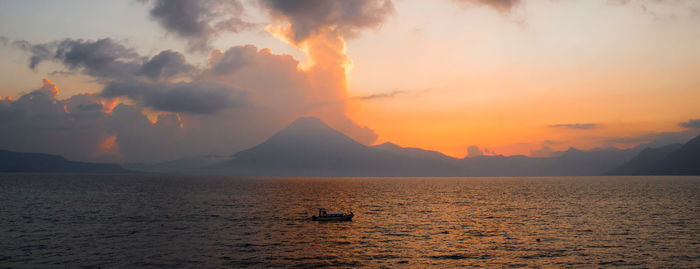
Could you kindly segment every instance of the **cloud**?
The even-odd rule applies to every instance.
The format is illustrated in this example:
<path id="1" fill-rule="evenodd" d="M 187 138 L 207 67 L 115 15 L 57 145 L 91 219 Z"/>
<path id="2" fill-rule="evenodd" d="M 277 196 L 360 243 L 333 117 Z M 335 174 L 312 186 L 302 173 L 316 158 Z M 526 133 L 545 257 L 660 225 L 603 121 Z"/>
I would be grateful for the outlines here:
<path id="1" fill-rule="evenodd" d="M 210 123 L 175 113 L 160 113 L 153 124 L 143 112 L 143 106 L 120 104 L 112 110 L 107 111 L 104 106 L 109 103 L 103 97 L 91 94 L 78 94 L 63 100 L 57 98 L 58 87 L 46 79 L 41 87 L 21 96 L 16 100 L 0 99 L 0 148 L 25 152 L 38 152 L 62 155 L 73 160 L 121 162 L 152 162 L 168 160 L 182 156 L 191 156 L 206 152 L 216 152 L 214 148 L 230 148 L 223 152 L 231 151 L 230 146 L 243 139 L 235 132 L 231 132 L 226 122 L 221 118 L 234 118 L 231 114 L 223 116 Z M 184 121 L 193 124 L 192 128 L 185 128 Z M 225 129 L 221 137 L 211 135 Z M 207 130 L 201 132 L 195 122 Z M 247 124 L 243 120 L 235 124 Z"/>
<path id="2" fill-rule="evenodd" d="M 252 103 L 257 106 L 263 106 L 271 111 L 279 112 L 280 119 L 290 119 L 287 123 L 295 120 L 288 117 L 305 115 L 318 117 L 328 124 L 362 143 L 369 144 L 376 140 L 377 135 L 369 128 L 358 126 L 347 117 L 345 104 L 348 100 L 346 89 L 346 77 L 343 69 L 337 69 L 336 62 L 328 68 L 319 68 L 315 67 L 305 70 L 299 68 L 299 62 L 289 55 L 280 55 L 274 54 L 268 49 L 258 49 L 253 45 L 231 47 L 225 51 L 215 51 L 210 57 L 210 68 L 202 71 L 201 79 L 218 82 L 247 92 Z"/>
<path id="3" fill-rule="evenodd" d="M 5 36 L 1 36 L 0 34 L 0 44 L 3 44 L 1 45 L 6 46 L 9 42 L 9 38 Z"/>
<path id="4" fill-rule="evenodd" d="M 151 2 L 152 6 L 149 12 L 150 16 L 169 32 L 173 33 L 181 38 L 186 39 L 191 50 L 196 50 L 200 51 L 210 49 L 210 42 L 212 38 L 223 32 L 232 32 L 236 33 L 250 28 L 256 25 L 243 20 L 244 8 L 240 1 L 236 0 L 146 0 L 142 2 Z"/>
<path id="5" fill-rule="evenodd" d="M 497 10 L 501 12 L 508 12 L 521 3 L 521 0 L 453 0 L 459 3 L 466 5 L 471 5 L 486 6 Z"/>
<path id="6" fill-rule="evenodd" d="M 83 95 L 77 95 L 65 100 L 57 100 L 58 88 L 51 81 L 44 79 L 42 87 L 21 96 L 16 101 L 8 100 L 0 101 L 0 147 L 5 149 L 34 152 L 41 152 L 61 154 L 73 159 L 94 160 L 98 159 L 96 146 L 105 135 L 103 130 L 106 125 L 106 115 L 100 110 L 83 109 L 82 111 L 77 111 L 76 107 L 86 108 L 90 105 L 102 105 Z"/>
<path id="7" fill-rule="evenodd" d="M 393 13 L 394 9 L 393 3 L 389 0 L 357 0 L 353 1 L 333 0 L 307 0 L 295 1 L 261 0 L 258 6 L 268 12 L 274 23 L 265 29 L 274 36 L 287 43 L 304 51 L 307 55 L 308 64 L 302 68 L 305 78 L 310 84 L 307 102 L 313 107 L 313 116 L 317 116 L 333 127 L 362 143 L 369 144 L 378 137 L 371 129 L 356 124 L 345 115 L 348 108 L 347 103 L 353 100 L 348 95 L 348 88 L 349 82 L 347 76 L 352 66 L 352 61 L 345 52 L 346 48 L 345 39 L 355 37 L 361 30 L 379 27 L 389 14 Z"/>
<path id="8" fill-rule="evenodd" d="M 31 45 L 28 41 L 22 40 L 17 40 L 11 43 L 13 46 L 20 49 L 31 53 L 29 61 L 29 69 L 35 70 L 39 63 L 52 58 L 54 50 L 51 48 L 56 44 L 47 44 Z"/>
<path id="9" fill-rule="evenodd" d="M 299 68 L 299 62 L 289 55 L 274 54 L 268 49 L 259 49 L 251 45 L 234 47 L 213 53 L 208 66 L 201 68 L 190 66 L 177 52 L 165 51 L 151 57 L 132 55 L 119 61 L 127 62 L 116 76 L 109 73 L 111 63 L 89 60 L 75 60 L 69 62 L 51 57 L 53 61 L 64 64 L 75 63 L 75 71 L 97 78 L 104 87 L 98 95 L 76 95 L 64 100 L 57 99 L 58 86 L 54 94 L 50 83 L 46 82 L 41 88 L 21 97 L 16 101 L 1 99 L 0 115 L 1 123 L 0 147 L 17 150 L 60 154 L 72 159 L 90 161 L 154 162 L 207 154 L 229 155 L 259 143 L 297 118 L 303 116 L 317 116 L 335 128 L 364 143 L 371 143 L 377 136 L 371 129 L 357 125 L 347 117 L 343 94 L 339 95 L 337 80 L 323 70 L 306 71 Z M 97 49 L 112 48 L 122 52 L 129 51 L 113 44 Z M 55 51 L 62 41 L 45 43 Z M 116 104 L 117 97 L 130 104 Z M 96 44 L 96 41 L 84 41 L 80 44 Z M 96 59 L 83 53 L 85 59 Z M 52 137 L 57 144 L 49 143 Z M 26 111 L 33 111 L 30 116 Z"/>
<path id="10" fill-rule="evenodd" d="M 475 145 L 472 145 L 467 148 L 467 158 L 482 156 L 483 154 L 479 147 Z"/>
<path id="11" fill-rule="evenodd" d="M 677 19 L 683 16 L 694 18 L 700 18 L 700 1 L 692 0 L 607 0 L 607 3 L 618 6 L 629 6 L 637 9 L 643 13 L 657 20 L 670 20 Z"/>
<path id="12" fill-rule="evenodd" d="M 170 50 L 166 50 L 161 52 L 144 63 L 139 69 L 138 73 L 154 80 L 161 78 L 168 78 L 193 71 L 195 68 L 191 65 L 187 63 L 183 54 Z"/>
<path id="13" fill-rule="evenodd" d="M 150 83 L 134 81 L 128 82 L 112 82 L 108 84 L 100 94 L 100 96 L 107 98 L 127 97 L 138 102 L 142 106 L 151 108 L 159 111 L 174 112 L 184 112 L 200 114 L 210 114 L 218 112 L 223 109 L 239 105 L 244 103 L 245 94 L 244 93 L 224 85 L 213 83 L 203 82 L 159 83 Z"/>
<path id="14" fill-rule="evenodd" d="M 548 126 L 551 128 L 563 128 L 577 130 L 590 130 L 599 128 L 600 126 L 599 124 L 589 123 L 574 123 L 572 124 L 555 124 Z"/>
<path id="15" fill-rule="evenodd" d="M 400 90 L 396 90 L 391 92 L 385 93 L 374 94 L 358 97 L 357 98 L 357 99 L 364 100 L 383 99 L 384 98 L 391 98 L 397 95 L 405 93 L 405 91 Z"/>
<path id="16" fill-rule="evenodd" d="M 66 39 L 58 43 L 55 50 L 54 59 L 60 61 L 71 70 L 82 69 L 87 74 L 95 77 L 114 78 L 123 78 L 131 76 L 140 65 L 137 61 L 140 56 L 132 50 L 109 38 L 105 38 L 94 41 L 90 41 Z"/>
<path id="17" fill-rule="evenodd" d="M 544 139 L 543 144 L 548 145 L 558 145 L 562 143 L 562 141 L 552 140 L 545 140 Z"/>
<path id="18" fill-rule="evenodd" d="M 257 56 L 259 56 L 259 51 L 254 45 L 248 45 L 242 46 L 233 47 L 225 51 L 215 51 L 210 56 L 211 72 L 218 75 L 230 73 L 254 63 L 258 60 L 263 60 Z"/>
<path id="19" fill-rule="evenodd" d="M 153 79 L 168 78 L 183 74 L 187 74 L 195 69 L 192 65 L 188 64 L 181 53 L 170 50 L 163 51 L 151 58 L 141 56 L 132 49 L 110 38 L 97 39 L 99 40 L 66 39 L 45 43 L 32 45 L 29 41 L 19 40 L 14 42 L 15 46 L 31 54 L 29 68 L 34 69 L 43 61 L 52 60 L 61 63 L 72 72 L 78 71 L 101 80 L 121 80 L 132 79 L 136 76 L 143 76 Z M 56 71 L 65 73 L 65 71 Z"/>
<path id="20" fill-rule="evenodd" d="M 394 7 L 391 0 L 355 0 L 351 1 L 339 0 L 303 0 L 297 1 L 275 0 L 262 0 L 259 5 L 269 11 L 270 15 L 275 19 L 288 22 L 290 26 L 287 32 L 287 37 L 296 43 L 300 42 L 320 33 L 330 29 L 341 36 L 348 37 L 354 36 L 362 29 L 379 27 L 388 15 L 394 13 Z"/>
<path id="21" fill-rule="evenodd" d="M 364 29 L 379 27 L 393 8 L 391 1 L 264 1 L 259 4 L 278 23 L 284 26 L 278 34 L 295 46 L 303 45 L 312 64 L 303 67 L 291 56 L 272 53 L 269 49 L 252 46 L 237 46 L 212 52 L 207 66 L 190 65 L 181 53 L 170 50 L 161 51 L 152 56 L 141 55 L 120 41 L 108 38 L 94 40 L 66 39 L 37 44 L 25 41 L 13 42 L 14 46 L 29 53 L 30 68 L 35 69 L 44 61 L 60 62 L 70 73 L 80 73 L 96 79 L 103 87 L 97 95 L 83 94 L 60 100 L 45 91 L 33 91 L 17 100 L 1 100 L 0 117 L 13 119 L 0 122 L 6 132 L 0 135 L 0 145 L 17 150 L 56 153 L 78 160 L 103 160 L 109 156 L 125 162 L 154 162 L 207 154 L 229 155 L 259 143 L 300 116 L 315 116 L 361 143 L 370 144 L 378 137 L 370 128 L 358 125 L 347 116 L 349 105 L 347 73 L 352 62 L 345 53 L 345 39 L 354 36 Z M 201 50 L 208 47 L 211 39 L 225 31 L 236 31 L 242 29 L 233 27 L 243 15 L 237 1 L 153 1 L 150 15 L 167 30 L 187 40 L 191 49 Z M 33 111 L 30 119 L 20 115 L 19 111 Z M 58 133 L 69 129 L 70 133 Z"/>
<path id="22" fill-rule="evenodd" d="M 49 95 L 54 97 L 58 95 L 60 93 L 58 87 L 51 81 L 45 78 L 42 81 L 42 87 L 37 91 L 42 91 Z"/>
<path id="23" fill-rule="evenodd" d="M 689 129 L 696 129 L 700 128 L 700 119 L 689 119 L 689 120 L 684 122 L 680 122 L 678 125 L 681 127 Z"/>

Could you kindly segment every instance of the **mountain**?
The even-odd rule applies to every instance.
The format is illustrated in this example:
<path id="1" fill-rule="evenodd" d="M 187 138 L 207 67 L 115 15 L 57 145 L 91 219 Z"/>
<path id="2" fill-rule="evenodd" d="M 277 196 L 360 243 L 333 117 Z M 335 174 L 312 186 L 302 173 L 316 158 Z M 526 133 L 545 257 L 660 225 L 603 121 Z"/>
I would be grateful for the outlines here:
<path id="1" fill-rule="evenodd" d="M 657 172 L 666 175 L 700 175 L 700 135 L 685 144 L 679 149 L 669 154 L 669 156 L 660 162 Z"/>
<path id="2" fill-rule="evenodd" d="M 468 176 L 593 176 L 600 175 L 620 165 L 634 156 L 640 150 L 634 149 L 596 149 L 588 151 L 584 151 L 571 148 L 552 157 L 540 158 L 536 158 L 519 155 L 513 156 L 480 156 L 463 159 L 463 165 L 468 172 Z"/>
<path id="3" fill-rule="evenodd" d="M 307 117 L 297 120 L 259 145 L 235 154 L 230 160 L 196 169 L 195 173 L 247 176 L 436 176 L 566 176 L 599 175 L 622 164 L 630 159 L 641 150 L 633 149 L 622 150 L 616 149 L 600 149 L 589 151 L 583 151 L 572 149 L 550 158 L 534 158 L 523 156 L 483 156 L 461 159 L 450 157 L 438 152 L 414 148 L 401 147 L 390 142 L 375 146 L 366 146 L 355 141 L 327 125 L 317 118 Z"/>
<path id="4" fill-rule="evenodd" d="M 218 163 L 228 159 L 231 157 L 216 155 L 203 155 L 194 157 L 178 159 L 159 163 L 151 164 L 136 163 L 126 164 L 123 165 L 125 168 L 136 171 L 152 173 L 178 174 L 187 173 L 202 167 Z"/>
<path id="5" fill-rule="evenodd" d="M 647 148 L 634 158 L 623 165 L 609 172 L 608 174 L 615 175 L 700 175 L 700 136 L 697 136 L 686 143 L 682 145 L 676 144 L 658 148 Z"/>
<path id="6" fill-rule="evenodd" d="M 424 159 L 437 160 L 441 160 L 445 161 L 452 160 L 455 159 L 442 153 L 435 151 L 426 150 L 418 148 L 404 147 L 399 146 L 390 142 L 387 142 L 382 144 L 374 146 L 374 148 L 384 151 L 393 153 L 405 156 Z"/>
<path id="7" fill-rule="evenodd" d="M 77 162 L 68 160 L 62 156 L 36 153 L 24 153 L 4 150 L 0 150 L 0 172 L 5 173 L 100 173 L 132 173 L 132 171 L 127 170 L 116 164 Z"/>
<path id="8" fill-rule="evenodd" d="M 202 168 L 197 172 L 216 174 L 230 174 L 248 176 L 443 176 L 453 174 L 458 167 L 456 162 L 452 163 L 448 161 L 426 159 L 421 157 L 407 155 L 380 147 L 369 147 L 355 141 L 327 125 L 317 118 L 305 117 L 294 121 L 291 125 L 274 135 L 264 142 L 250 149 L 239 152 L 230 160 L 219 164 Z"/>
<path id="9" fill-rule="evenodd" d="M 652 173 L 653 169 L 672 152 L 680 148 L 683 144 L 672 144 L 658 148 L 646 148 L 631 160 L 628 162 L 610 171 L 605 174 L 612 175 L 640 175 Z"/>

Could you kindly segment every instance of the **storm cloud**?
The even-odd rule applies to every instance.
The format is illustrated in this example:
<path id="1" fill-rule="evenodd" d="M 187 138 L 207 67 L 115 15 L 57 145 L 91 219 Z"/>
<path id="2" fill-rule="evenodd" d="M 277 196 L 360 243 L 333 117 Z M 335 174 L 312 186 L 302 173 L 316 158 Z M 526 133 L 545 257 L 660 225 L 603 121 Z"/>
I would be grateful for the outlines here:
<path id="1" fill-rule="evenodd" d="M 136 76 L 143 76 L 153 79 L 168 78 L 194 71 L 195 67 L 185 62 L 185 57 L 181 53 L 170 50 L 163 51 L 151 58 L 141 56 L 132 49 L 110 38 L 105 38 L 96 40 L 67 39 L 33 45 L 29 41 L 20 40 L 13 42 L 16 47 L 30 53 L 29 68 L 34 69 L 43 61 L 52 60 L 62 64 L 71 71 L 79 71 L 86 75 L 102 80 L 121 80 L 132 79 Z"/>
<path id="2" fill-rule="evenodd" d="M 149 12 L 152 18 L 168 31 L 187 41 L 191 50 L 206 50 L 210 49 L 210 42 L 212 38 L 223 32 L 239 32 L 254 26 L 255 24 L 247 22 L 243 20 L 244 8 L 240 1 L 236 0 L 145 0 L 142 2 L 148 2 L 153 4 Z"/>
<path id="3" fill-rule="evenodd" d="M 388 0 L 356 0 L 352 1 L 336 0 L 306 0 L 296 1 L 274 0 L 261 0 L 260 5 L 269 11 L 270 15 L 275 19 L 289 22 L 290 26 L 288 37 L 295 42 L 303 41 L 311 36 L 327 30 L 331 29 L 338 34 L 346 38 L 355 36 L 360 30 L 379 27 L 384 21 L 386 17 L 394 12 L 394 6 L 392 1 Z"/>
<path id="4" fill-rule="evenodd" d="M 147 107 L 160 111 L 171 112 L 184 112 L 202 114 L 210 114 L 215 113 L 225 108 L 232 107 L 244 103 L 245 94 L 244 93 L 224 85 L 213 83 L 204 82 L 158 83 L 131 81 L 129 82 L 112 82 L 108 84 L 100 94 L 100 96 L 107 98 L 127 97 L 137 102 L 141 105 Z"/>
<path id="5" fill-rule="evenodd" d="M 183 54 L 170 50 L 165 50 L 145 62 L 139 69 L 138 73 L 154 80 L 161 78 L 168 78 L 182 74 L 186 74 L 195 70 L 194 66 L 187 63 Z"/>

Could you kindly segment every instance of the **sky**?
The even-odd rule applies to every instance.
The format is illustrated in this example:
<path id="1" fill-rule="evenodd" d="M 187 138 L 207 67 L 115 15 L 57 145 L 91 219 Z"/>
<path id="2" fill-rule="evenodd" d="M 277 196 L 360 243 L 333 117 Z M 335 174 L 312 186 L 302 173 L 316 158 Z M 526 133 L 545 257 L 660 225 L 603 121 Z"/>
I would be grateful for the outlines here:
<path id="1" fill-rule="evenodd" d="M 656 144 L 684 142 L 700 132 L 700 1 L 690 0 L 334 0 L 301 1 L 261 0 L 18 1 L 0 0 L 0 149 L 59 154 L 75 160 L 150 163 L 209 154 L 228 155 L 256 145 L 301 116 L 315 116 L 366 146 L 390 141 L 401 146 L 434 150 L 456 157 L 484 155 L 521 155 L 547 157 L 572 147 L 585 150 L 610 147 L 627 148 L 648 143 Z"/>

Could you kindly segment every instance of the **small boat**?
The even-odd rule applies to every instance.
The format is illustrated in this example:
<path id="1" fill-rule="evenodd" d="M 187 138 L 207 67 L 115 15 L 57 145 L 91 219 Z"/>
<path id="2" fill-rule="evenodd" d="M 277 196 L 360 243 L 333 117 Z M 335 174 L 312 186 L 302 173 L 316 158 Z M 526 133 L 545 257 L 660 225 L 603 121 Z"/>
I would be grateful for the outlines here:
<path id="1" fill-rule="evenodd" d="M 312 216 L 312 220 L 317 221 L 351 221 L 354 216 L 355 215 L 351 212 L 346 214 L 347 213 L 341 212 L 327 212 L 325 208 L 319 208 L 319 212 L 318 216 Z"/>

